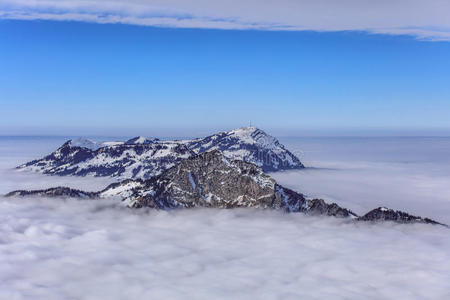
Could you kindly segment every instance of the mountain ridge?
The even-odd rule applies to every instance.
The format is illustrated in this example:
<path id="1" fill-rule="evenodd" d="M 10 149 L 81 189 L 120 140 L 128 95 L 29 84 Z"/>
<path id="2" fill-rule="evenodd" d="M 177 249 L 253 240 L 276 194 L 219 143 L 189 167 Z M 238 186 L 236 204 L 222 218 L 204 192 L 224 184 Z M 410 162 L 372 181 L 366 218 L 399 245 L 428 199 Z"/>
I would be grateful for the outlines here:
<path id="1" fill-rule="evenodd" d="M 240 207 L 281 210 L 293 213 L 304 213 L 309 215 L 330 216 L 345 218 L 356 221 L 391 221 L 399 223 L 421 223 L 445 225 L 431 219 L 410 215 L 404 212 L 381 208 L 374 209 L 360 217 L 353 212 L 334 203 L 328 204 L 322 199 L 308 199 L 302 194 L 281 186 L 260 168 L 253 164 L 238 160 L 232 160 L 228 158 L 219 150 L 212 150 L 183 160 L 160 174 L 149 179 L 129 179 L 116 183 L 111 184 L 99 192 L 85 192 L 68 188 L 60 187 L 44 190 L 28 191 L 20 190 L 7 193 L 7 197 L 23 196 L 60 197 L 64 196 L 90 199 L 101 198 L 120 198 L 127 207 L 134 208 L 141 208 L 146 207 L 164 210 L 173 209 L 203 207 L 220 208 L 236 208 Z"/>
<path id="2" fill-rule="evenodd" d="M 63 176 L 67 175 L 82 176 L 109 176 L 123 179 L 130 178 L 141 178 L 146 179 L 159 174 L 182 160 L 207 151 L 216 150 L 222 151 L 227 158 L 238 159 L 252 163 L 262 168 L 266 171 L 274 171 L 290 169 L 300 169 L 304 167 L 298 158 L 288 150 L 275 138 L 255 127 L 245 127 L 225 132 L 221 132 L 202 138 L 187 140 L 169 140 L 165 141 L 142 137 L 136 137 L 124 142 L 110 142 L 98 143 L 88 140 L 70 140 L 66 142 L 54 152 L 42 158 L 28 162 L 17 167 L 18 169 L 34 171 L 46 174 Z"/>

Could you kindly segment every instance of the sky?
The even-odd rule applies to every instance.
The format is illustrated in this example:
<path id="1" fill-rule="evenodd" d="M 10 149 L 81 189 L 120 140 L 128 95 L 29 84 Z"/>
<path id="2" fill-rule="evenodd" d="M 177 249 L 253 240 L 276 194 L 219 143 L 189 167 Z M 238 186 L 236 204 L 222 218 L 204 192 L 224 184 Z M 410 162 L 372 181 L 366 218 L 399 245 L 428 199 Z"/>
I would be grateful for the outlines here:
<path id="1" fill-rule="evenodd" d="M 444 1 L 379 1 L 376 5 L 368 1 L 315 1 L 268 1 L 259 6 L 255 1 L 193 1 L 188 5 L 183 1 L 32 1 L 1 1 L 0 8 L 0 135 L 108 135 L 199 136 L 252 124 L 278 135 L 390 134 L 409 135 L 450 135 L 450 23 L 445 15 L 449 4 Z"/>

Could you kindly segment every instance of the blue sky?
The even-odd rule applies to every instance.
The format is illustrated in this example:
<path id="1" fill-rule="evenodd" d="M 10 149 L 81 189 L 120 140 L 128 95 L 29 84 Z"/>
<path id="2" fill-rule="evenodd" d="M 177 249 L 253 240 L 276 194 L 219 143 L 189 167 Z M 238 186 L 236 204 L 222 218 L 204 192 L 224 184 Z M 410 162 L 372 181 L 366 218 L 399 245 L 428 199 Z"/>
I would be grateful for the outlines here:
<path id="1" fill-rule="evenodd" d="M 450 133 L 450 41 L 424 41 L 416 36 L 376 34 L 358 31 L 321 32 L 314 31 L 238 30 L 179 28 L 161 28 L 121 24 L 101 24 L 65 21 L 13 20 L 2 19 L 0 23 L 0 135 L 31 134 L 86 135 L 202 135 L 213 131 L 244 126 L 251 120 L 253 124 L 281 135 L 300 135 L 313 132 L 336 134 L 340 132 L 377 132 L 390 131 L 416 133 L 421 135 L 435 132 Z"/>

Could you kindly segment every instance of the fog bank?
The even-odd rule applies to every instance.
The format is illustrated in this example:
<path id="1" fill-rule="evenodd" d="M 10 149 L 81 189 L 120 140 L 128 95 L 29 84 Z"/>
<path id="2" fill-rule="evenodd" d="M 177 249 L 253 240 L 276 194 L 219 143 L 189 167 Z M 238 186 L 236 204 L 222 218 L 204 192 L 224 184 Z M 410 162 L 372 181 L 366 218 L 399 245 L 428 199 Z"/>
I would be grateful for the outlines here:
<path id="1" fill-rule="evenodd" d="M 128 299 L 132 298 L 209 299 L 213 294 L 215 299 L 296 299 L 300 298 L 317 299 L 329 298 L 338 299 L 449 299 L 450 239 L 449 230 L 441 226 L 380 224 L 376 225 L 347 223 L 339 219 L 311 217 L 300 214 L 284 214 L 273 211 L 197 209 L 173 212 L 125 209 L 108 200 L 90 201 L 46 199 L 9 199 L 0 201 L 0 295 L 6 299 Z"/>

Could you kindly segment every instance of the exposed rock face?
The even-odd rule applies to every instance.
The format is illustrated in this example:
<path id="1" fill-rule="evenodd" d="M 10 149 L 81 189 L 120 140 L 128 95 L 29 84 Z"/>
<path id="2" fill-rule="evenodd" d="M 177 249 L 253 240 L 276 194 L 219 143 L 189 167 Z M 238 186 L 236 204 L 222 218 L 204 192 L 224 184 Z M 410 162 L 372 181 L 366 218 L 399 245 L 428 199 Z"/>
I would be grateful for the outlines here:
<path id="1" fill-rule="evenodd" d="M 117 195 L 122 197 L 128 206 L 136 208 L 147 207 L 161 209 L 203 207 L 228 208 L 246 207 L 261 208 L 282 209 L 291 212 L 297 212 L 344 217 L 356 216 L 351 211 L 341 208 L 335 204 L 328 205 L 322 200 L 308 200 L 302 195 L 279 185 L 269 176 L 264 173 L 261 168 L 241 160 L 231 160 L 227 158 L 217 149 L 182 161 L 174 167 L 167 170 L 160 175 L 148 180 L 128 180 L 121 183 L 112 184 L 100 193 L 101 198 Z"/>
<path id="2" fill-rule="evenodd" d="M 241 160 L 232 160 L 226 157 L 219 150 L 213 150 L 181 161 L 174 166 L 164 171 L 159 175 L 146 180 L 138 179 L 129 179 L 110 185 L 103 190 L 95 193 L 84 192 L 67 188 L 58 188 L 35 191 L 19 191 L 11 192 L 6 196 L 27 196 L 31 195 L 44 196 L 58 196 L 98 198 L 120 197 L 127 206 L 134 208 L 148 207 L 158 209 L 190 208 L 197 207 L 230 208 L 246 207 L 283 210 L 289 212 L 300 212 L 312 215 L 332 216 L 351 219 L 357 221 L 391 221 L 403 223 L 422 223 L 439 224 L 438 222 L 425 218 L 412 216 L 406 213 L 383 208 L 376 209 L 361 217 L 349 210 L 341 207 L 334 203 L 330 204 L 321 199 L 306 199 L 303 195 L 278 184 L 259 167 Z"/>
<path id="3" fill-rule="evenodd" d="M 220 150 L 228 158 L 233 160 L 237 159 L 255 164 L 267 171 L 302 168 L 304 167 L 297 157 L 290 152 L 274 138 L 254 127 L 248 127 L 220 133 L 201 139 L 178 141 L 163 141 L 141 137 L 137 137 L 124 142 L 112 142 L 98 143 L 87 140 L 71 140 L 67 142 L 54 152 L 46 157 L 23 164 L 17 168 L 40 172 L 45 174 L 87 176 L 109 176 L 121 178 L 137 178 L 146 179 L 160 174 L 182 160 L 212 150 Z"/>
<path id="4" fill-rule="evenodd" d="M 422 223 L 437 224 L 444 225 L 428 218 L 423 218 L 418 216 L 414 216 L 409 214 L 405 212 L 392 210 L 385 207 L 379 207 L 358 218 L 358 220 L 365 221 L 392 221 L 400 223 Z"/>
<path id="5" fill-rule="evenodd" d="M 132 195 L 126 199 L 131 207 L 147 206 L 162 209 L 180 207 L 211 207 L 228 208 L 240 206 L 266 208 L 276 206 L 280 199 L 275 196 L 275 181 L 254 165 L 240 161 L 232 161 L 226 158 L 218 151 L 213 151 L 182 161 L 174 167 L 167 170 L 160 175 L 144 182 L 139 187 L 135 187 Z"/>
<path id="6" fill-rule="evenodd" d="M 357 217 L 357 215 L 351 211 L 347 209 L 341 207 L 336 204 L 337 203 L 328 204 L 322 199 L 315 199 L 311 200 L 307 200 L 307 204 L 306 211 L 314 215 L 323 215 L 339 217 Z"/>
<path id="7" fill-rule="evenodd" d="M 52 197 L 61 197 L 84 198 L 98 198 L 98 193 L 90 192 L 86 192 L 79 190 L 66 187 L 57 187 L 53 188 L 46 189 L 29 191 L 25 190 L 14 191 L 9 193 L 5 195 L 6 197 L 29 196 Z"/>

